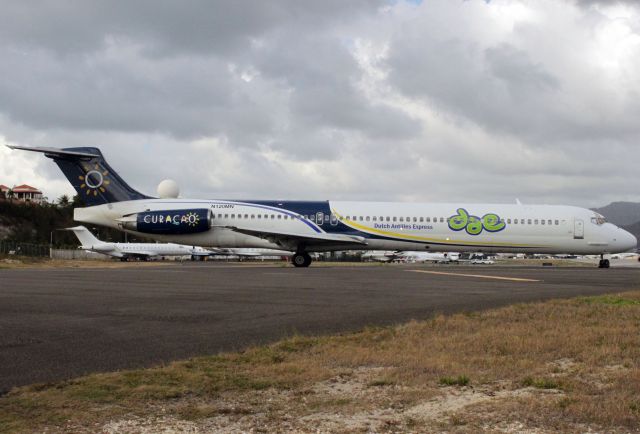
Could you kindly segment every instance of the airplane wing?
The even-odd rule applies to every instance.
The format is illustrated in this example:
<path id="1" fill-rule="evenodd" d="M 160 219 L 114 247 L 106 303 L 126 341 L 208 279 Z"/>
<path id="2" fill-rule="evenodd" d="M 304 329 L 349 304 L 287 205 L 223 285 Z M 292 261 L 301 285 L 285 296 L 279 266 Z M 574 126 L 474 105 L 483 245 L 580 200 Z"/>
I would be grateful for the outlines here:
<path id="1" fill-rule="evenodd" d="M 141 251 L 132 251 L 130 252 L 126 252 L 125 251 L 124 256 L 131 257 L 148 258 L 157 256 L 157 252 Z"/>
<path id="2" fill-rule="evenodd" d="M 319 233 L 315 234 L 287 232 L 282 232 L 261 230 L 232 226 L 223 226 L 236 232 L 261 238 L 276 244 L 286 250 L 296 251 L 300 243 L 306 247 L 317 246 L 333 246 L 366 245 L 366 239 L 363 237 L 339 234 Z"/>

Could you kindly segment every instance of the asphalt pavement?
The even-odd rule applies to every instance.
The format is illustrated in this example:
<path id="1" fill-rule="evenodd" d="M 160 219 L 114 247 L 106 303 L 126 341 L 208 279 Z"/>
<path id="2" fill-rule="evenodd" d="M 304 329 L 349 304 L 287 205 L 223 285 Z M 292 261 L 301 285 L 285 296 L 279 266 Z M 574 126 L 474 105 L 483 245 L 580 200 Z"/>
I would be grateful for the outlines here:
<path id="1" fill-rule="evenodd" d="M 640 268 L 596 268 L 469 266 L 458 265 L 434 266 L 407 265 L 311 267 L 307 269 L 269 265 L 220 264 L 206 263 L 170 264 L 152 267 L 28 269 L 0 270 L 0 394 L 18 385 L 62 380 L 93 372 L 145 367 L 188 357 L 244 348 L 251 345 L 269 342 L 295 333 L 320 334 L 356 330 L 368 325 L 385 325 L 429 317 L 434 314 L 484 309 L 521 302 L 640 289 Z"/>

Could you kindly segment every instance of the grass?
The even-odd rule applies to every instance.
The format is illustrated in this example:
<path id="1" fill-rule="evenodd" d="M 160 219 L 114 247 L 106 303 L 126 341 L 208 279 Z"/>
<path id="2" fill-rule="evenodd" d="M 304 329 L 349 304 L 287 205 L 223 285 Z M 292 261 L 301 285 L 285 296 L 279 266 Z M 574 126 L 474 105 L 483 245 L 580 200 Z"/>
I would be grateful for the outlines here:
<path id="1" fill-rule="evenodd" d="M 559 383 L 551 379 L 545 378 L 538 378 L 526 377 L 522 382 L 522 386 L 527 387 L 532 387 L 540 389 L 559 389 L 560 387 Z"/>
<path id="2" fill-rule="evenodd" d="M 472 314 L 442 315 L 393 327 L 370 327 L 356 333 L 319 337 L 295 336 L 270 345 L 251 348 L 245 351 L 191 359 L 149 369 L 96 374 L 54 384 L 36 385 L 16 389 L 0 398 L 0 431 L 12 432 L 39 431 L 92 431 L 108 421 L 156 414 L 159 407 L 170 418 L 199 422 L 222 419 L 226 423 L 245 423 L 240 430 L 248 431 L 260 425 L 276 429 L 285 422 L 300 430 L 314 429 L 319 422 L 304 417 L 318 416 L 324 422 L 339 414 L 341 420 L 361 414 L 374 414 L 379 409 L 392 409 L 395 416 L 387 418 L 378 430 L 410 430 L 417 425 L 422 430 L 478 431 L 496 424 L 523 424 L 532 429 L 572 432 L 591 428 L 599 432 L 634 431 L 640 424 L 640 291 L 621 294 L 516 305 Z M 443 416 L 427 412 L 407 413 L 413 406 L 456 399 L 462 394 L 469 400 L 453 406 Z M 325 431 L 341 430 L 340 426 L 327 425 Z M 477 396 L 494 398 L 477 400 Z"/>
<path id="3" fill-rule="evenodd" d="M 461 387 L 469 385 L 470 381 L 468 377 L 464 375 L 462 375 L 455 377 L 451 377 L 447 376 L 439 378 L 439 384 L 445 386 L 459 386 Z"/>
<path id="4" fill-rule="evenodd" d="M 578 299 L 583 303 L 592 304 L 600 304 L 618 306 L 636 306 L 640 305 L 640 300 L 636 299 L 626 298 L 622 296 L 602 295 L 603 296 L 586 297 Z"/>

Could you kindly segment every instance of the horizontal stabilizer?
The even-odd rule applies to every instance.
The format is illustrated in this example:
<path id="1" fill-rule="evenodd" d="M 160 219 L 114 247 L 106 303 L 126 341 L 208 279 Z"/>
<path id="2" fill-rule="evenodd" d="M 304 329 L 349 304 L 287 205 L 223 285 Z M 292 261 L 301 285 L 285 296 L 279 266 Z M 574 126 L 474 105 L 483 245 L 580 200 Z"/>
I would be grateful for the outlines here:
<path id="1" fill-rule="evenodd" d="M 24 150 L 28 151 L 44 153 L 46 157 L 55 158 L 62 158 L 66 157 L 79 158 L 92 158 L 101 157 L 101 155 L 97 154 L 82 152 L 70 151 L 58 148 L 46 147 L 31 147 L 11 145 L 7 145 L 9 148 L 17 150 Z"/>

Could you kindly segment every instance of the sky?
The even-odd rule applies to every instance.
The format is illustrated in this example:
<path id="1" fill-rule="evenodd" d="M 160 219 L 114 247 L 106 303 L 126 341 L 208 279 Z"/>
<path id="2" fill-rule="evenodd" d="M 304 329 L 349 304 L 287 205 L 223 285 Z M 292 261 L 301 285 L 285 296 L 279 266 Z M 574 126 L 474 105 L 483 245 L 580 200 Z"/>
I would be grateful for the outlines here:
<path id="1" fill-rule="evenodd" d="M 1 144 L 65 147 L 97 146 L 122 177 L 141 192 L 153 195 L 160 180 L 171 178 L 179 184 L 183 198 L 363 200 L 441 202 L 535 203 L 598 206 L 617 200 L 640 201 L 640 4 L 635 1 L 562 0 L 382 0 L 159 1 L 155 0 L 127 1 L 44 0 L 39 2 L 5 2 L 0 24 L 0 185 L 29 184 L 41 188 L 50 199 L 74 192 L 55 164 L 41 155 L 10 150 Z"/>

